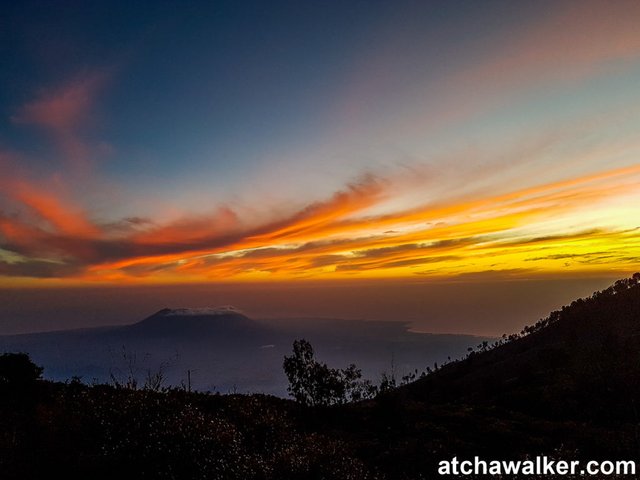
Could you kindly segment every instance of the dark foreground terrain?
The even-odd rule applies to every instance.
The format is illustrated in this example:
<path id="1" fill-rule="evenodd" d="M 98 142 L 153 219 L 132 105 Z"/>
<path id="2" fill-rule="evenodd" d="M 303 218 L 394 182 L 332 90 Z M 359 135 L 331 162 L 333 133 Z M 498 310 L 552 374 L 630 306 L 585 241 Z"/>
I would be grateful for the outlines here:
<path id="1" fill-rule="evenodd" d="M 380 393 L 374 398 L 356 403 L 323 407 L 304 406 L 291 401 L 263 395 L 214 395 L 188 392 L 183 389 L 159 391 L 102 385 L 89 386 L 79 382 L 55 383 L 37 379 L 40 371 L 12 357 L 16 365 L 9 365 L 6 355 L 0 373 L 0 470 L 2 479 L 59 478 L 294 479 L 412 479 L 437 477 L 438 461 L 456 456 L 460 458 L 521 459 L 542 454 L 563 460 L 638 459 L 640 439 L 640 273 L 588 298 L 579 300 L 496 345 L 486 344 L 463 359 L 439 368 L 413 383 Z"/>

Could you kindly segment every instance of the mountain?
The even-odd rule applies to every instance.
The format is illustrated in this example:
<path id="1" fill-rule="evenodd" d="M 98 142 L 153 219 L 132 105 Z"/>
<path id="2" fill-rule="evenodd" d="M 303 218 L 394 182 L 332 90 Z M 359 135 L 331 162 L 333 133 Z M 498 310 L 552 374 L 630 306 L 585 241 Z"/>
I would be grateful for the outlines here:
<path id="1" fill-rule="evenodd" d="M 462 355 L 468 348 L 488 339 L 465 335 L 436 335 L 410 332 L 408 324 L 400 322 L 375 322 L 333 319 L 284 319 L 254 320 L 233 306 L 209 308 L 165 308 L 132 325 L 0 337 L 0 351 L 27 351 L 37 363 L 45 366 L 45 377 L 55 380 L 66 380 L 77 375 L 87 382 L 127 382 L 133 380 L 141 384 L 153 377 L 161 376 L 164 384 L 178 386 L 189 382 L 192 388 L 207 391 L 221 391 L 260 392 L 286 396 L 287 382 L 282 370 L 283 357 L 290 352 L 293 341 L 298 338 L 306 338 L 312 342 L 320 358 L 327 363 L 341 366 L 356 363 L 371 380 L 377 381 L 382 372 L 394 370 L 400 376 L 416 369 L 421 371 L 434 363 Z"/>
<path id="2" fill-rule="evenodd" d="M 266 329 L 246 316 L 239 310 L 232 306 L 213 308 L 180 308 L 174 309 L 166 308 L 159 311 L 147 318 L 130 326 L 123 327 L 121 333 L 128 335 L 135 335 L 147 338 L 178 338 L 194 340 L 205 338 L 209 341 L 221 342 L 256 336 L 256 334 L 264 333 Z"/>

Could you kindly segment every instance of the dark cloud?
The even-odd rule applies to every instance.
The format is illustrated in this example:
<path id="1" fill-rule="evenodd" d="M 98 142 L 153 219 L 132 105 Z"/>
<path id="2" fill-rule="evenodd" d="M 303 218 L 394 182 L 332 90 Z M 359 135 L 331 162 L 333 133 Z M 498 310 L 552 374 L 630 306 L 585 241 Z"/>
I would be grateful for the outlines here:
<path id="1" fill-rule="evenodd" d="M 334 265 L 348 260 L 349 257 L 342 255 L 335 255 L 329 254 L 331 255 L 323 255 L 312 258 L 310 262 L 310 266 L 315 267 L 321 267 Z"/>
<path id="2" fill-rule="evenodd" d="M 39 278 L 57 278 L 70 276 L 78 273 L 82 270 L 76 266 L 63 263 L 58 263 L 49 261 L 33 260 L 25 260 L 27 261 L 13 262 L 0 261 L 0 275 Z"/>
<path id="3" fill-rule="evenodd" d="M 493 269 L 474 272 L 462 273 L 454 276 L 457 279 L 463 281 L 473 281 L 478 280 L 482 281 L 501 280 L 512 278 L 512 277 L 524 274 L 534 273 L 537 271 L 533 269 L 515 268 L 509 269 Z"/>
<path id="4" fill-rule="evenodd" d="M 415 258 L 409 258 L 400 260 L 362 263 L 349 263 L 337 265 L 336 271 L 344 271 L 369 270 L 383 268 L 392 268 L 428 264 L 454 260 L 460 260 L 462 257 L 451 255 L 444 256 L 423 257 Z"/>
<path id="5" fill-rule="evenodd" d="M 472 244 L 480 240 L 478 238 L 466 237 L 464 238 L 448 239 L 427 243 L 417 243 L 403 244 L 390 247 L 385 247 L 362 250 L 357 252 L 357 256 L 363 258 L 383 258 L 397 253 L 408 252 L 425 252 L 464 245 Z"/>
<path id="6" fill-rule="evenodd" d="M 575 233 L 567 234 L 562 234 L 542 236 L 523 239 L 510 240 L 500 243 L 500 245 L 511 246 L 525 245 L 532 244 L 550 242 L 560 240 L 580 239 L 586 237 L 591 237 L 607 233 L 607 231 L 602 229 L 587 229 Z"/>
<path id="7" fill-rule="evenodd" d="M 101 229 L 105 231 L 126 232 L 141 228 L 149 227 L 154 224 L 151 219 L 140 217 L 128 217 L 115 222 L 105 223 L 100 225 Z"/>

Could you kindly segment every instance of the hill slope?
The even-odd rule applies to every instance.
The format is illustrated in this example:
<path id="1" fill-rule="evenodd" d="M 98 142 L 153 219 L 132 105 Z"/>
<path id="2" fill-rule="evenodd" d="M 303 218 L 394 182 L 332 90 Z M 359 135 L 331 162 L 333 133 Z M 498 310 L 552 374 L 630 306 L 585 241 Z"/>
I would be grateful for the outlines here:
<path id="1" fill-rule="evenodd" d="M 431 402 L 460 402 L 497 405 L 532 414 L 561 418 L 589 419 L 596 416 L 600 419 L 629 420 L 640 399 L 640 277 L 636 275 L 588 298 L 577 300 L 534 325 L 523 330 L 524 335 L 486 352 L 472 353 L 464 360 L 448 366 L 408 387 L 403 393 L 416 400 Z"/>
<path id="2" fill-rule="evenodd" d="M 564 459 L 635 459 L 640 446 L 638 427 L 640 417 L 640 274 L 635 274 L 633 278 L 619 281 L 611 287 L 588 298 L 577 300 L 496 347 L 469 354 L 465 359 L 449 364 L 420 380 L 380 396 L 375 400 L 332 410 L 313 426 L 338 438 L 349 438 L 359 457 L 391 478 L 418 478 L 426 472 L 435 472 L 438 459 L 480 457 L 494 459 L 512 459 L 543 455 Z"/>

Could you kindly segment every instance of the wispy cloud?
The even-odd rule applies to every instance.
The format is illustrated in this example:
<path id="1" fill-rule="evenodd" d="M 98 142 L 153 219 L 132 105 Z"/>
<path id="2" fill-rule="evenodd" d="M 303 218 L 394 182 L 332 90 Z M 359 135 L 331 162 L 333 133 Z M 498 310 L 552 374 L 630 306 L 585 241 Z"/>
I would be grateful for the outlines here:
<path id="1" fill-rule="evenodd" d="M 107 77 L 106 72 L 93 72 L 88 74 L 80 75 L 72 80 L 56 88 L 42 90 L 36 98 L 22 106 L 11 118 L 14 124 L 39 127 L 51 135 L 56 144 L 70 164 L 77 168 L 86 168 L 86 164 L 90 163 L 92 153 L 95 149 L 85 140 L 83 135 L 94 111 L 96 96 L 105 84 Z"/>
<path id="2" fill-rule="evenodd" d="M 80 209 L 56 196 L 49 193 L 43 188 L 39 188 L 24 181 L 19 181 L 5 186 L 10 195 L 20 202 L 40 220 L 48 228 L 56 233 L 81 237 L 95 237 L 99 232 L 98 227 L 93 224 Z"/>
<path id="3" fill-rule="evenodd" d="M 640 56 L 640 37 L 637 33 L 637 20 L 640 16 L 640 4 L 633 0 L 623 0 L 614 4 L 601 0 L 551 2 L 539 14 L 496 28 L 497 42 L 484 44 L 482 39 L 474 39 L 467 47 L 472 56 L 452 58 L 457 67 L 449 70 L 447 61 L 412 51 L 408 37 L 398 44 L 404 33 L 400 27 L 392 28 L 366 59 L 357 65 L 351 80 L 336 105 L 336 115 L 344 117 L 350 135 L 357 134 L 361 125 L 366 125 L 367 131 L 362 134 L 368 138 L 405 139 L 412 141 L 426 135 L 441 134 L 448 129 L 479 117 L 485 118 L 501 108 L 533 98 L 540 99 L 551 93 L 569 90 L 603 74 L 615 74 L 637 66 Z M 371 115 L 373 107 L 383 110 L 393 110 L 393 115 Z M 379 104 L 388 98 L 396 99 L 392 104 Z M 426 41 L 418 36 L 412 43 Z M 433 63 L 433 68 L 422 68 Z"/>

